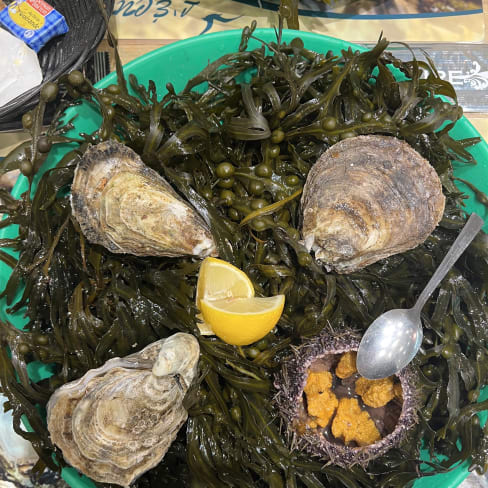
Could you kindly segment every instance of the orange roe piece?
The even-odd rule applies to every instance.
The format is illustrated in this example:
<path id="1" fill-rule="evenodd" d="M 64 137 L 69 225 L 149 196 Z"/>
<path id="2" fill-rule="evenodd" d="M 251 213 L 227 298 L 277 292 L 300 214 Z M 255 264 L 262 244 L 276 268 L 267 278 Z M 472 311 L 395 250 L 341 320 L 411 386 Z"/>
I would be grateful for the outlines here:
<path id="1" fill-rule="evenodd" d="M 307 411 L 309 416 L 313 418 L 306 423 L 309 428 L 325 427 L 329 424 L 331 419 L 334 414 L 338 404 L 338 401 L 334 393 L 330 390 L 332 386 L 332 374 L 327 371 L 322 371 L 318 372 L 310 372 L 304 389 L 307 399 Z"/>
<path id="2" fill-rule="evenodd" d="M 308 427 L 312 429 L 316 428 L 319 425 L 313 420 L 309 420 L 307 424 L 307 428 Z"/>
<path id="3" fill-rule="evenodd" d="M 365 404 L 374 408 L 381 407 L 385 405 L 394 398 L 395 394 L 394 389 L 394 385 L 392 377 L 385 378 L 377 380 L 371 380 L 361 377 L 356 381 L 355 388 L 356 393 L 361 396 L 362 399 Z"/>
<path id="4" fill-rule="evenodd" d="M 321 371 L 319 372 L 310 372 L 304 390 L 307 396 L 309 395 L 313 395 L 322 393 L 328 390 L 332 387 L 332 374 L 328 371 Z"/>
<path id="5" fill-rule="evenodd" d="M 354 351 L 350 351 L 343 354 L 340 359 L 335 371 L 337 377 L 344 379 L 349 377 L 357 372 L 356 363 L 356 359 L 357 353 Z"/>
<path id="6" fill-rule="evenodd" d="M 329 390 L 319 394 L 311 395 L 307 395 L 307 410 L 309 415 L 313 417 L 313 419 L 308 425 L 312 428 L 312 423 L 317 424 L 321 427 L 327 427 L 338 406 L 338 401 L 336 395 Z"/>
<path id="7" fill-rule="evenodd" d="M 381 439 L 380 434 L 374 422 L 366 411 L 361 410 L 357 399 L 353 398 L 341 398 L 338 405 L 337 412 L 333 421 L 331 429 L 333 436 L 339 439 L 343 439 L 346 445 L 352 441 L 356 442 L 359 446 L 364 446 L 372 444 Z"/>

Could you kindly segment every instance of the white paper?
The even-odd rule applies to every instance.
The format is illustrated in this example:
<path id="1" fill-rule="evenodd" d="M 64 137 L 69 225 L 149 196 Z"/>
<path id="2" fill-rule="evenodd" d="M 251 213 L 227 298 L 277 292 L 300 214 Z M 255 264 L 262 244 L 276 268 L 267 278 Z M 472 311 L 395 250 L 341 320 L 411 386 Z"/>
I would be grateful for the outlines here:
<path id="1" fill-rule="evenodd" d="M 0 45 L 2 49 L 0 56 L 0 108 L 4 105 L 21 94 L 41 84 L 42 80 L 42 73 L 36 53 L 31 49 L 22 41 L 0 27 Z"/>

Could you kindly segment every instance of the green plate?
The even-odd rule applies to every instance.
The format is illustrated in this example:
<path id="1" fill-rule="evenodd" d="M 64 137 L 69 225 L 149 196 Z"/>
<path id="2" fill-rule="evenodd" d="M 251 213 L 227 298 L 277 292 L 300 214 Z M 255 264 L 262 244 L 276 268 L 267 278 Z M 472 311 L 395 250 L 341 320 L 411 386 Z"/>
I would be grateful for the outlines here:
<path id="1" fill-rule="evenodd" d="M 146 85 L 151 79 L 155 82 L 160 95 L 166 92 L 166 83 L 171 81 L 177 91 L 183 89 L 188 80 L 221 55 L 237 50 L 240 42 L 241 30 L 232 30 L 188 39 L 164 47 L 149 53 L 127 64 L 124 69 L 126 76 L 131 73 L 137 76 L 139 83 Z M 455 175 L 472 182 L 481 190 L 488 194 L 488 145 L 484 141 L 469 150 L 478 162 L 477 166 L 455 165 Z M 337 55 L 342 50 L 350 47 L 362 51 L 367 50 L 362 46 L 351 44 L 345 41 L 312 33 L 284 30 L 282 37 L 286 43 L 299 36 L 304 42 L 306 48 L 324 53 L 331 49 Z M 92 108 L 85 104 L 67 109 L 66 120 L 76 115 L 75 128 L 69 135 L 76 135 L 80 132 L 89 133 L 97 129 L 101 119 L 99 114 Z M 464 463 L 451 472 L 417 480 L 414 488 L 426 488 L 431 487 L 454 488 L 468 476 L 467 468 L 470 463 Z M 95 488 L 94 482 L 80 475 L 72 468 L 64 468 L 62 472 L 63 477 L 72 488 Z M 480 135 L 466 118 L 462 118 L 450 133 L 456 139 L 475 137 Z M 56 146 L 51 152 L 43 167 L 43 171 L 53 167 L 60 158 L 72 148 L 69 144 Z M 466 203 L 466 210 L 475 211 L 486 220 L 487 212 L 485 207 L 474 199 L 473 193 L 461 183 L 459 188 L 471 197 Z M 30 363 L 29 368 L 30 377 L 36 382 L 51 375 L 50 367 L 39 363 Z M 20 312 L 13 316 L 6 313 L 6 304 L 0 301 L 0 319 L 8 318 L 16 327 L 22 328 L 27 321 Z M 255 37 L 268 41 L 276 40 L 274 30 L 270 29 L 259 29 L 255 31 Z M 0 261 L 0 289 L 4 289 L 10 274 L 10 268 Z M 28 188 L 26 178 L 20 177 L 12 192 L 16 198 Z M 103 88 L 116 82 L 116 76 L 113 72 L 98 83 L 96 87 Z M 17 234 L 17 229 L 12 226 L 0 231 L 0 238 L 13 237 Z M 259 41 L 250 40 L 249 49 L 260 47 Z M 485 389 L 480 398 L 482 400 L 488 397 L 488 389 Z M 479 416 L 483 424 L 486 420 L 486 412 Z"/>

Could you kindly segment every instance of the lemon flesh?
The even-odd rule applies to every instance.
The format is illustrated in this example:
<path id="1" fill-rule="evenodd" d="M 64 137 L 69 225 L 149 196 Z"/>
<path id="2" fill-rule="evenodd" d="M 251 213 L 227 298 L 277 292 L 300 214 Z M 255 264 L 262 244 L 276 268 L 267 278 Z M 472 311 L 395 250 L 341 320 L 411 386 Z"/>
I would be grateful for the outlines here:
<path id="1" fill-rule="evenodd" d="M 278 322 L 283 311 L 285 300 L 285 295 L 277 295 L 272 297 L 262 298 L 257 297 L 237 298 L 228 298 L 217 300 L 200 299 L 200 308 L 205 322 L 210 325 L 214 333 L 223 341 L 233 345 L 248 345 L 259 340 L 269 333 Z"/>
<path id="2" fill-rule="evenodd" d="M 215 300 L 234 297 L 254 297 L 254 288 L 251 281 L 244 272 L 226 261 L 211 257 L 204 259 L 200 267 L 198 278 L 196 296 L 196 305 L 200 309 L 200 299 Z M 199 315 L 197 325 L 202 335 L 214 335 L 211 325 L 206 323 L 201 315 Z"/>
<path id="3" fill-rule="evenodd" d="M 233 297 L 254 297 L 254 288 L 252 283 L 248 276 L 240 269 L 225 261 L 215 258 L 210 257 L 203 260 L 200 269 L 198 279 L 196 297 L 196 304 L 199 309 L 201 299 L 210 300 L 218 300 Z"/>

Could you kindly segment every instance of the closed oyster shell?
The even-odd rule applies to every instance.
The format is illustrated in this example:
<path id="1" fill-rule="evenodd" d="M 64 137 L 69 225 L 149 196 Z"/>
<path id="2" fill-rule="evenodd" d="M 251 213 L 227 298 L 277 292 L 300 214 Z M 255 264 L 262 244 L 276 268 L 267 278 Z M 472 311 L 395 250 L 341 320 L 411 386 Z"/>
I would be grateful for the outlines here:
<path id="1" fill-rule="evenodd" d="M 303 192 L 301 203 L 303 215 L 302 236 L 307 248 L 314 250 L 316 259 L 324 263 L 326 267 L 341 273 L 353 272 L 386 257 L 418 246 L 430 235 L 442 217 L 445 201 L 440 180 L 433 167 L 407 143 L 393 137 L 373 135 L 349 138 L 337 143 L 322 154 L 309 173 Z"/>
<path id="2" fill-rule="evenodd" d="M 138 477 L 161 461 L 188 415 L 182 403 L 186 392 L 196 374 L 199 356 L 199 343 L 191 334 L 178 333 L 168 338 L 151 344 L 141 351 L 124 358 L 115 358 L 108 361 L 101 367 L 87 372 L 82 378 L 62 386 L 51 397 L 47 406 L 47 417 L 48 427 L 53 443 L 60 447 L 67 462 L 89 477 L 100 482 L 128 486 Z"/>
<path id="3" fill-rule="evenodd" d="M 141 256 L 163 256 L 176 257 L 186 255 L 205 257 L 216 253 L 215 243 L 207 226 L 194 209 L 181 199 L 167 182 L 157 173 L 145 165 L 137 154 L 130 148 L 113 140 L 109 140 L 88 148 L 76 169 L 71 189 L 72 211 L 82 231 L 89 241 L 102 245 L 114 253 L 128 253 Z"/>

